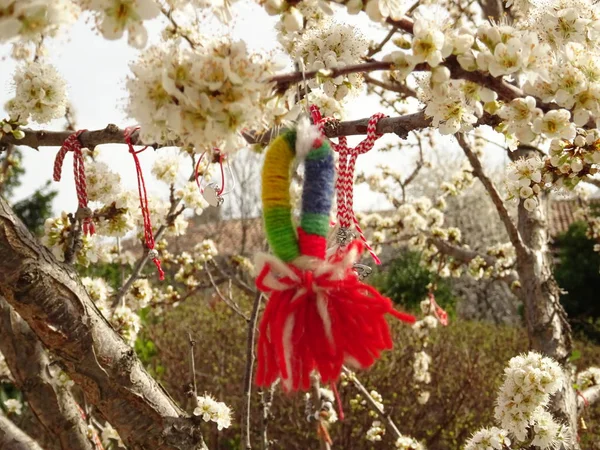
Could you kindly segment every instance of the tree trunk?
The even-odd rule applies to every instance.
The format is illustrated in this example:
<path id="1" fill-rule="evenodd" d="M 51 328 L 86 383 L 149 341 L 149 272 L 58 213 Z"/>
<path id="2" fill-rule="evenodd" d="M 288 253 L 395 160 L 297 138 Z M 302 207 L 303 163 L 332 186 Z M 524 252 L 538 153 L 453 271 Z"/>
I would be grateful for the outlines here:
<path id="1" fill-rule="evenodd" d="M 26 323 L 0 295 L 0 349 L 6 360 L 17 386 L 23 393 L 33 412 L 46 429 L 56 437 L 63 450 L 94 450 L 94 446 L 87 435 L 87 425 L 81 415 L 79 407 L 69 390 L 61 385 L 52 376 L 49 369 L 50 361 L 42 345 Z"/>
<path id="2" fill-rule="evenodd" d="M 193 450 L 205 448 L 197 420 L 186 415 L 156 381 L 150 377 L 133 351 L 113 329 L 89 298 L 72 268 L 58 262 L 48 250 L 41 246 L 13 213 L 5 200 L 0 197 L 0 292 L 6 300 L 28 324 L 45 346 L 58 357 L 66 372 L 82 389 L 88 401 L 93 404 L 114 427 L 131 450 Z"/>
<path id="3" fill-rule="evenodd" d="M 528 251 L 517 253 L 517 269 L 521 283 L 521 295 L 524 305 L 525 321 L 530 342 L 530 348 L 553 358 L 562 364 L 565 369 L 566 386 L 554 396 L 551 409 L 556 419 L 570 426 L 574 439 L 577 433 L 577 398 L 573 387 L 574 373 L 569 361 L 572 350 L 571 331 L 566 314 L 559 300 L 560 290 L 552 274 L 552 263 L 548 243 L 549 239 L 547 222 L 548 204 L 547 199 L 544 195 L 540 200 L 541 204 L 534 212 L 528 212 L 520 203 L 518 211 L 518 226 L 519 232 Z M 579 448 L 575 439 L 573 448 Z"/>

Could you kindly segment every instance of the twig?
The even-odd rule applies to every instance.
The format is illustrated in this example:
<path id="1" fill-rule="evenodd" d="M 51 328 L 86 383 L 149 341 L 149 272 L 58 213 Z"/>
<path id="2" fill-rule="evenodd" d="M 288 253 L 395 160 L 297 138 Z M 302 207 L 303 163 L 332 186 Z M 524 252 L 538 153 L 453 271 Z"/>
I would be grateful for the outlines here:
<path id="1" fill-rule="evenodd" d="M 175 33 L 187 41 L 191 48 L 195 48 L 201 45 L 194 41 L 187 32 L 183 31 L 179 25 L 174 19 L 172 15 L 173 14 L 173 10 L 168 10 L 163 6 L 161 4 L 161 12 L 169 21 L 173 25 Z"/>
<path id="2" fill-rule="evenodd" d="M 243 318 L 246 322 L 250 322 L 250 318 L 241 310 L 239 306 L 234 300 L 223 295 L 218 286 L 207 264 L 205 264 L 205 270 L 208 276 L 210 282 L 216 293 L 223 302 L 228 306 L 237 314 Z"/>
<path id="3" fill-rule="evenodd" d="M 149 259 L 149 253 L 147 250 L 145 253 L 137 262 L 132 273 L 125 283 L 117 293 L 114 298 L 111 306 L 114 310 L 125 296 L 133 284 L 139 277 L 142 271 Z M 158 230 L 154 237 L 154 241 L 159 241 L 167 230 L 167 226 L 161 225 Z"/>
<path id="4" fill-rule="evenodd" d="M 370 58 L 376 54 L 380 52 L 385 45 L 392 37 L 396 32 L 398 30 L 398 26 L 394 24 L 388 33 L 385 37 L 377 46 L 370 48 L 369 52 L 367 54 L 367 58 Z"/>
<path id="5" fill-rule="evenodd" d="M 510 216 L 502 198 L 496 187 L 490 178 L 485 173 L 480 160 L 465 138 L 464 134 L 460 133 L 456 135 L 458 143 L 467 157 L 473 169 L 473 173 L 481 182 L 485 188 L 493 202 L 500 218 L 503 223 L 512 244 L 518 253 L 527 253 L 527 249 L 524 243 L 516 225 Z"/>
<path id="6" fill-rule="evenodd" d="M 311 375 L 312 381 L 313 395 L 315 399 L 315 403 L 314 405 L 316 412 L 317 421 L 318 429 L 324 428 L 326 426 L 324 423 L 324 419 L 321 417 L 320 412 L 322 408 L 322 399 L 320 391 L 320 381 L 318 375 L 314 374 Z M 331 446 L 326 437 L 319 433 L 320 450 L 331 450 Z"/>
<path id="7" fill-rule="evenodd" d="M 388 426 L 392 431 L 397 440 L 403 436 L 394 422 L 388 414 L 386 414 L 373 398 L 363 384 L 359 381 L 354 372 L 353 372 L 344 366 L 342 367 L 343 373 L 347 375 L 349 379 L 364 397 L 371 407 L 380 418 L 386 422 Z"/>
<path id="8" fill-rule="evenodd" d="M 251 449 L 250 424 L 251 401 L 253 368 L 255 357 L 254 350 L 255 344 L 256 328 L 262 295 L 259 291 L 255 296 L 253 307 L 248 325 L 246 357 L 246 364 L 244 380 L 244 408 L 242 412 L 242 444 L 244 449 Z"/>
<path id="9" fill-rule="evenodd" d="M 388 91 L 396 92 L 404 95 L 408 97 L 416 97 L 416 92 L 412 89 L 405 85 L 397 82 L 385 82 L 374 78 L 370 76 L 366 75 L 364 78 L 365 82 L 372 85 L 377 86 Z"/>
<path id="10" fill-rule="evenodd" d="M 262 428 L 262 450 L 268 450 L 270 445 L 268 437 L 268 426 L 269 420 L 271 416 L 271 408 L 273 401 L 276 384 L 275 382 L 268 390 L 268 397 L 265 399 L 267 395 L 263 389 L 259 392 L 262 409 L 263 413 Z"/>
<path id="11" fill-rule="evenodd" d="M 192 337 L 191 332 L 188 331 L 188 340 L 190 348 L 190 362 L 191 382 L 190 386 L 192 390 L 193 398 L 193 403 L 196 408 L 198 402 L 197 398 L 198 394 L 196 380 L 195 358 L 194 351 L 196 342 Z"/>

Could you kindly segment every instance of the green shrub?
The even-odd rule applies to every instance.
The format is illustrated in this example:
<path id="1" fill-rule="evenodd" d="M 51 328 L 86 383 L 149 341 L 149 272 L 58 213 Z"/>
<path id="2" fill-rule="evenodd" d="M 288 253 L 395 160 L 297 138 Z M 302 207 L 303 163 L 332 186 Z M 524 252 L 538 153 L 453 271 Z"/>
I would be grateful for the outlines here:
<path id="1" fill-rule="evenodd" d="M 445 280 L 421 265 L 421 253 L 403 249 L 399 251 L 399 255 L 385 266 L 385 270 L 379 270 L 370 277 L 369 282 L 379 289 L 381 293 L 391 298 L 394 303 L 401 305 L 410 310 L 417 311 L 420 303 L 428 294 L 427 286 L 431 283 L 436 287 L 435 294 L 437 303 L 449 312 L 453 311 L 457 300 L 451 289 L 451 285 Z"/>
<path id="2" fill-rule="evenodd" d="M 358 373 L 358 377 L 368 389 L 375 389 L 383 396 L 385 407 L 403 433 L 414 436 L 426 444 L 428 449 L 459 450 L 469 436 L 480 427 L 493 425 L 493 411 L 497 390 L 501 382 L 504 367 L 510 358 L 527 350 L 528 340 L 522 329 L 483 323 L 454 321 L 447 327 L 434 330 L 427 351 L 432 357 L 430 399 L 425 406 L 418 404 L 412 369 L 413 353 L 419 349 L 413 333 L 406 325 L 391 320 L 396 346 L 368 371 Z M 191 299 L 167 313 L 154 323 L 149 323 L 143 334 L 145 339 L 151 339 L 156 349 L 155 355 L 149 357 L 149 362 L 166 368 L 160 380 L 180 403 L 190 410 L 191 405 L 186 394 L 190 381 L 188 331 L 196 339 L 195 360 L 199 393 L 207 392 L 231 406 L 234 412 L 232 427 L 219 433 L 213 423 L 205 423 L 205 438 L 210 449 L 239 449 L 243 382 L 246 348 L 246 322 L 212 297 L 205 299 Z M 268 421 L 268 437 L 274 441 L 272 449 L 301 450 L 318 448 L 315 426 L 306 422 L 304 394 L 286 394 L 277 389 L 271 411 L 274 417 Z M 339 388 L 347 419 L 331 426 L 330 432 L 336 448 L 347 450 L 393 449 L 393 438 L 389 432 L 383 442 L 372 444 L 364 438 L 373 420 L 367 410 L 351 411 L 350 402 L 358 393 L 351 384 Z M 261 448 L 262 410 L 258 391 L 254 389 L 252 395 L 251 427 L 253 448 Z M 590 431 L 581 438 L 587 450 L 600 450 L 598 432 L 593 423 L 600 423 L 600 407 L 596 406 L 585 416 Z M 582 356 L 575 363 L 581 368 L 600 363 L 598 348 L 583 342 L 576 345 Z M 239 302 L 244 310 L 250 310 L 250 301 L 239 296 Z"/>
<path id="3" fill-rule="evenodd" d="M 593 250 L 595 242 L 586 236 L 587 225 L 582 222 L 576 222 L 570 226 L 568 230 L 557 238 L 558 254 L 559 261 L 554 270 L 554 274 L 559 285 L 565 292 L 561 297 L 561 301 L 564 306 L 574 330 L 584 334 L 596 342 L 600 342 L 600 305 L 598 293 L 600 289 L 600 254 Z"/>

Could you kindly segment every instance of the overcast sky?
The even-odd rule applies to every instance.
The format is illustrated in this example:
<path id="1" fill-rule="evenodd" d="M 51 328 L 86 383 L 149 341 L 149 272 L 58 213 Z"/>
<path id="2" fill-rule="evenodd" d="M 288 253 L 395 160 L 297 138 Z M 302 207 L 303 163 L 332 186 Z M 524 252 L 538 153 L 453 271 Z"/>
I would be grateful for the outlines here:
<path id="1" fill-rule="evenodd" d="M 100 36 L 81 18 L 72 28 L 70 33 L 49 42 L 48 58 L 58 69 L 68 83 L 68 96 L 75 108 L 77 127 L 88 129 L 99 129 L 112 122 L 122 127 L 135 123 L 124 114 L 125 80 L 129 73 L 128 64 L 137 57 L 138 51 L 128 46 L 126 40 L 108 41 Z M 270 17 L 256 4 L 243 0 L 236 5 L 234 22 L 231 28 L 233 37 L 245 39 L 250 47 L 257 50 L 276 48 L 277 42 L 273 25 L 276 18 Z M 58 148 L 43 147 L 39 152 L 28 148 L 23 148 L 25 173 L 23 184 L 16 192 L 16 200 L 26 197 L 51 178 L 53 162 Z M 109 145 L 101 147 L 100 159 L 106 162 L 121 175 L 123 185 L 127 188 L 136 188 L 135 170 L 132 159 L 124 145 Z M 65 175 L 71 172 L 72 162 L 70 154 L 66 159 L 63 180 L 54 186 L 59 192 L 54 204 L 54 211 L 59 214 L 61 210 L 75 211 L 76 205 L 73 177 Z M 0 46 L 2 70 L 0 74 L 0 108 L 13 95 L 12 76 L 16 63 L 10 57 L 10 45 Z M 372 170 L 377 162 L 409 166 L 413 155 L 397 152 L 381 154 L 373 152 L 360 158 L 357 169 Z M 376 98 L 363 96 L 352 101 L 348 107 L 347 119 L 353 119 L 367 117 L 382 109 Z M 151 195 L 167 196 L 166 188 L 152 179 L 150 172 L 156 153 L 151 149 L 139 155 Z M 361 16 L 349 16 L 344 14 L 341 20 L 352 23 L 372 40 L 382 35 L 376 26 Z M 367 191 L 360 189 L 355 203 L 360 210 L 373 205 L 374 195 L 364 195 Z M 155 42 L 162 25 L 158 20 L 147 25 Z M 64 121 L 58 120 L 43 127 L 47 129 L 62 129 Z M 449 152 L 453 145 L 450 141 L 445 141 Z M 398 139 L 387 135 L 384 141 Z M 162 148 L 159 152 L 175 151 Z M 353 138 L 350 143 L 356 142 L 358 138 Z M 2 117 L 7 116 L 2 109 Z M 182 173 L 182 181 L 186 176 Z M 36 128 L 42 127 L 32 124 Z"/>

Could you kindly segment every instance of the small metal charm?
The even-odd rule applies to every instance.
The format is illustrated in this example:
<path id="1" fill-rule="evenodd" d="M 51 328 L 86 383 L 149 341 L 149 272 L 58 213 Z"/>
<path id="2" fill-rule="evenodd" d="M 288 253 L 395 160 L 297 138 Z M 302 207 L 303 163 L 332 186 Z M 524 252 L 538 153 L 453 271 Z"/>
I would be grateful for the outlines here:
<path id="1" fill-rule="evenodd" d="M 338 245 L 341 247 L 344 247 L 348 245 L 354 240 L 356 236 L 350 229 L 346 228 L 340 227 L 337 231 L 336 237 Z"/>
<path id="2" fill-rule="evenodd" d="M 148 258 L 152 260 L 153 259 L 158 258 L 159 254 L 159 252 L 155 249 L 150 249 L 148 253 Z"/>
<path id="3" fill-rule="evenodd" d="M 203 196 L 210 206 L 217 207 L 222 206 L 224 199 L 222 196 L 218 194 L 219 186 L 215 183 L 209 183 L 204 189 L 202 193 Z"/>
<path id="4" fill-rule="evenodd" d="M 372 272 L 372 268 L 368 266 L 363 264 L 356 263 L 352 266 L 361 281 L 367 278 Z"/>
<path id="5" fill-rule="evenodd" d="M 76 219 L 86 219 L 92 217 L 93 213 L 90 207 L 82 207 L 80 206 L 77 210 L 75 216 Z"/>

